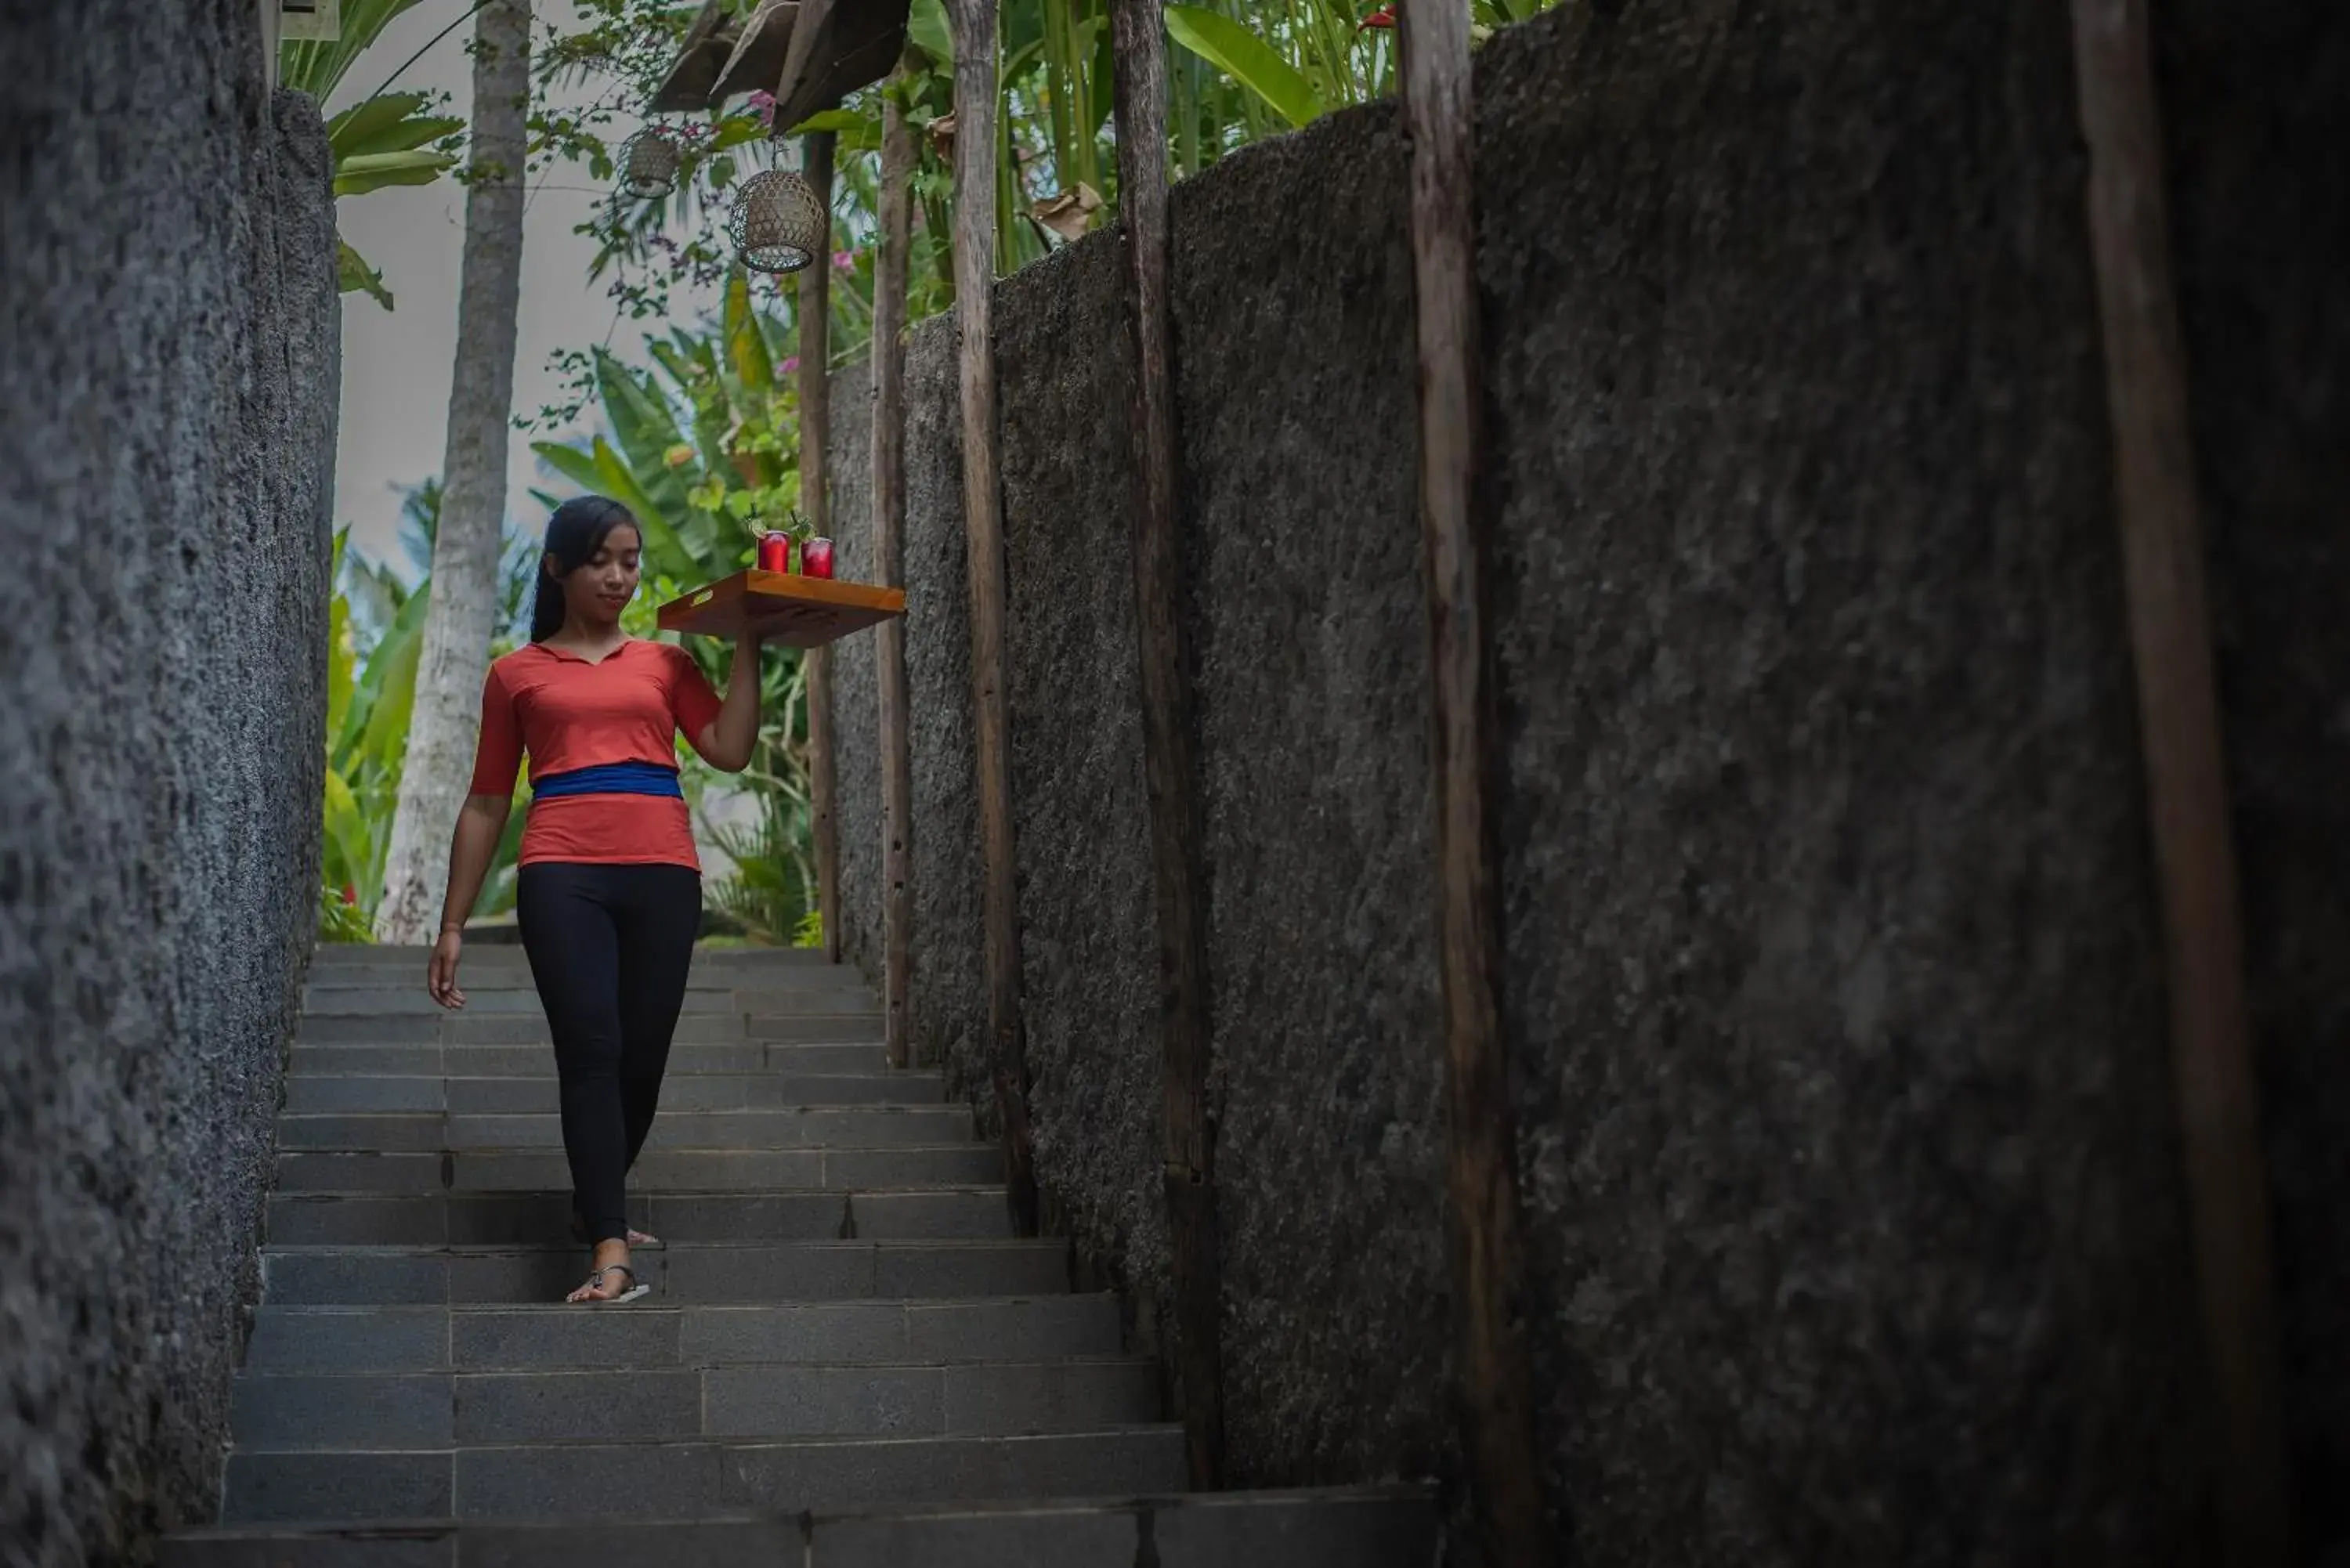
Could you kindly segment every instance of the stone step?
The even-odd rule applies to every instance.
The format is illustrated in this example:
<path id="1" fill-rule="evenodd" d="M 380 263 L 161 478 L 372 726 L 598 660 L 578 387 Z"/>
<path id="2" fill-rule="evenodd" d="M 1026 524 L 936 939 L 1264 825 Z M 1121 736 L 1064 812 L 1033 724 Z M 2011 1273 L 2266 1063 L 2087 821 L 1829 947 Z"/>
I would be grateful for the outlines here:
<path id="1" fill-rule="evenodd" d="M 994 1240 L 1009 1236 L 1008 1202 L 1000 1188 L 983 1186 L 896 1191 L 752 1190 L 728 1192 L 679 1191 L 631 1194 L 631 1222 L 656 1236 L 704 1242 L 840 1240 Z M 269 1241 L 279 1246 L 534 1245 L 567 1237 L 571 1206 L 567 1182 L 554 1190 L 496 1193 L 317 1194 L 281 1193 L 270 1199 Z"/>
<path id="2" fill-rule="evenodd" d="M 739 987 L 723 982 L 689 985 L 681 1001 L 681 1014 L 733 1012 L 786 1015 L 879 1010 L 879 998 L 858 977 L 827 977 L 794 987 Z M 420 978 L 416 984 L 398 987 L 310 982 L 304 991 L 303 1010 L 306 1015 L 449 1015 L 426 992 Z M 543 1002 L 534 984 L 525 983 L 461 984 L 467 999 L 461 1014 L 507 1013 L 543 1014 Z"/>
<path id="3" fill-rule="evenodd" d="M 846 988 L 872 993 L 873 987 L 858 971 L 846 966 L 796 965 L 754 970 L 720 970 L 699 964 L 687 977 L 687 992 L 771 994 L 794 1001 L 812 992 Z M 429 1002 L 423 987 L 427 966 L 420 961 L 411 971 L 382 966 L 314 967 L 306 979 L 306 994 L 340 997 L 358 992 L 383 994 L 398 999 L 402 1006 L 411 1000 Z M 490 992 L 516 992 L 536 995 L 535 977 L 525 963 L 516 961 L 487 964 L 470 953 L 461 967 L 460 986 L 470 1000 Z"/>
<path id="4" fill-rule="evenodd" d="M 635 1251 L 633 1262 L 653 1302 L 682 1305 L 753 1304 L 855 1299 L 940 1299 L 1066 1294 L 1071 1287 L 1066 1241 L 1005 1239 L 972 1241 L 676 1242 Z M 584 1249 L 568 1241 L 503 1247 L 298 1247 L 273 1243 L 261 1253 L 265 1302 L 271 1305 L 357 1305 L 518 1303 L 557 1304 L 587 1274 Z"/>
<path id="5" fill-rule="evenodd" d="M 1084 1430 L 1150 1422 L 1160 1416 L 1155 1367 L 1147 1359 L 1114 1356 L 940 1365 L 748 1365 L 701 1369 L 621 1368 L 402 1374 L 247 1374 L 235 1380 L 231 1420 L 235 1449 L 241 1452 L 491 1447 L 529 1442 L 614 1442 L 705 1438 L 987 1435 Z"/>
<path id="6" fill-rule="evenodd" d="M 851 1190 L 921 1189 L 986 1184 L 1003 1180 L 1003 1151 L 993 1145 L 969 1143 L 951 1146 L 870 1149 L 801 1148 L 763 1150 L 649 1148 L 628 1177 L 634 1193 L 766 1190 L 783 1189 Z M 345 1152 L 287 1150 L 278 1156 L 278 1191 L 322 1193 L 539 1192 L 567 1189 L 571 1179 L 560 1150 L 462 1150 L 433 1152 Z"/>
<path id="7" fill-rule="evenodd" d="M 820 1012 L 809 1008 L 787 1014 L 754 1012 L 746 1014 L 745 1033 L 748 1038 L 767 1042 L 809 1044 L 861 1043 L 868 1040 L 879 1042 L 883 1038 L 884 1016 L 878 1004 L 861 1012 Z"/>
<path id="8" fill-rule="evenodd" d="M 467 1044 L 550 1045 L 545 1017 L 536 1012 L 479 1012 L 470 1010 L 456 1013 L 306 1013 L 296 1024 L 296 1046 L 326 1045 Z M 877 1008 L 866 1007 L 783 1015 L 708 1012 L 681 1013 L 672 1033 L 673 1044 L 708 1044 L 743 1042 L 801 1044 L 879 1044 L 882 1038 L 882 1015 Z"/>
<path id="9" fill-rule="evenodd" d="M 1122 1350 L 1120 1316 L 1115 1297 L 1098 1294 L 924 1301 L 857 1301 L 751 1305 L 664 1307 L 640 1302 L 615 1311 L 556 1304 L 463 1306 L 263 1306 L 256 1314 L 244 1368 L 255 1374 L 575 1370 L 580 1367 L 703 1368 L 759 1365 L 916 1363 L 928 1365 L 1118 1355 Z"/>
<path id="10" fill-rule="evenodd" d="M 942 1147 L 976 1137 L 972 1113 L 962 1105 L 795 1106 L 785 1107 L 696 1110 L 665 1107 L 653 1120 L 647 1148 L 748 1151 L 820 1147 L 870 1149 L 901 1147 Z M 564 1147 L 560 1116 L 549 1113 L 369 1109 L 286 1114 L 278 1120 L 281 1149 L 387 1152 L 559 1149 Z M 441 1099 L 443 1080 L 379 1081 L 384 1100 Z"/>
<path id="11" fill-rule="evenodd" d="M 755 973 L 770 971 L 810 970 L 855 972 L 850 966 L 827 964 L 820 949 L 729 949 L 701 947 L 695 950 L 691 961 L 694 972 Z M 314 949 L 310 973 L 410 968 L 421 975 L 431 958 L 431 948 L 420 945 L 363 944 L 325 944 Z M 526 954 L 519 945 L 476 942 L 467 944 L 463 961 L 466 967 L 491 968 L 504 966 L 526 971 Z"/>
<path id="12" fill-rule="evenodd" d="M 304 1016 L 367 1016 L 419 1015 L 437 1018 L 455 1015 L 428 996 L 420 977 L 416 984 L 395 988 L 306 985 L 303 1005 Z M 513 1014 L 544 1015 L 543 1003 L 534 985 L 525 984 L 463 986 L 467 1001 L 461 1015 Z M 739 1012 L 749 1011 L 737 1003 L 733 988 L 689 987 L 681 1002 L 681 1014 Z M 795 992 L 803 996 L 825 992 Z"/>
<path id="13" fill-rule="evenodd" d="M 163 1548 L 160 1568 L 561 1568 L 607 1561 L 680 1568 L 1130 1568 L 1144 1561 L 1164 1568 L 1433 1568 L 1439 1561 L 1439 1514 L 1431 1494 L 1408 1489 L 1211 1494 L 1098 1501 L 1071 1501 L 818 1511 L 798 1518 L 524 1523 L 418 1522 L 392 1540 L 379 1532 L 328 1527 L 222 1528 L 177 1534 Z"/>
<path id="14" fill-rule="evenodd" d="M 453 1077 L 556 1077 L 556 1068 L 551 1046 L 546 1043 L 517 1044 L 440 1044 L 436 1042 L 386 1044 L 297 1044 L 291 1055 L 292 1077 L 360 1075 L 446 1075 Z M 665 1068 L 669 1081 L 698 1074 L 868 1075 L 889 1072 L 879 1042 L 835 1044 L 744 1042 L 673 1044 Z M 936 1075 L 919 1074 L 927 1082 Z"/>
<path id="15" fill-rule="evenodd" d="M 556 1114 L 559 1109 L 558 1080 L 554 1073 L 498 1076 L 453 1076 L 443 1074 L 310 1074 L 298 1071 L 288 1079 L 286 1111 L 293 1115 L 443 1111 L 461 1116 L 496 1114 Z M 671 1075 L 664 1077 L 660 1113 L 895 1106 L 934 1109 L 946 1104 L 942 1075 L 933 1072 L 882 1072 L 857 1074 L 812 1074 L 780 1072 Z"/>
<path id="16" fill-rule="evenodd" d="M 754 1511 L 772 1514 L 948 1501 L 1164 1493 L 1185 1484 L 1183 1434 L 1178 1426 L 1152 1426 L 1065 1434 L 595 1444 L 545 1443 L 501 1448 L 442 1448 L 399 1452 L 331 1450 L 289 1453 L 231 1453 L 224 1483 L 223 1517 L 227 1523 L 325 1520 L 346 1521 L 684 1518 Z M 656 1553 L 642 1560 L 667 1567 L 674 1559 Z"/>

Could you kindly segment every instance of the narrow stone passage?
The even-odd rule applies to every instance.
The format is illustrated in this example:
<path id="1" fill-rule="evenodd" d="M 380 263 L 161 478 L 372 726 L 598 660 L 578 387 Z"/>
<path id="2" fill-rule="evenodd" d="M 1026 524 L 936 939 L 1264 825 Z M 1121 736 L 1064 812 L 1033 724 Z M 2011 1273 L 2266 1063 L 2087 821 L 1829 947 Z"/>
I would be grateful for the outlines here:
<path id="1" fill-rule="evenodd" d="M 1067 1243 L 1010 1235 L 1001 1158 L 933 1073 L 887 1070 L 877 1001 L 854 975 L 802 952 L 704 952 L 698 958 L 653 1137 L 631 1179 L 631 1223 L 663 1241 L 636 1255 L 650 1295 L 623 1307 L 561 1305 L 583 1270 L 584 1250 L 570 1239 L 552 1053 L 520 950 L 478 950 L 466 956 L 467 1010 L 444 1016 L 423 996 L 418 951 L 328 947 L 315 960 L 288 1080 L 264 1262 L 265 1296 L 238 1379 L 220 1527 L 174 1536 L 162 1554 L 171 1568 L 415 1568 L 550 1563 L 615 1550 L 646 1564 L 1097 1566 L 1426 1567 L 1436 1554 L 1433 1506 L 1412 1491 L 1223 1495 L 1186 1501 L 1181 1428 L 1163 1418 L 1157 1366 L 1126 1349 L 1115 1298 L 1072 1293 Z"/>

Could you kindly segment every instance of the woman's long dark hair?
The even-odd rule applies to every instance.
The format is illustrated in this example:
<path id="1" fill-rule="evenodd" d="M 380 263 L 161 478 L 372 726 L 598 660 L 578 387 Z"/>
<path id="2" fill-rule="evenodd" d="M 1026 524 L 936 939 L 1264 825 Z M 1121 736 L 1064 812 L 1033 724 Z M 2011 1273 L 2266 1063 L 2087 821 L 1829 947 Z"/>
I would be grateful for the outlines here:
<path id="1" fill-rule="evenodd" d="M 632 514 L 621 504 L 605 496 L 578 497 L 559 505 L 548 519 L 544 547 L 546 556 L 553 557 L 552 566 L 543 557 L 536 581 L 532 614 L 531 642 L 541 642 L 563 628 L 567 612 L 561 578 L 593 558 L 615 526 L 636 526 Z"/>

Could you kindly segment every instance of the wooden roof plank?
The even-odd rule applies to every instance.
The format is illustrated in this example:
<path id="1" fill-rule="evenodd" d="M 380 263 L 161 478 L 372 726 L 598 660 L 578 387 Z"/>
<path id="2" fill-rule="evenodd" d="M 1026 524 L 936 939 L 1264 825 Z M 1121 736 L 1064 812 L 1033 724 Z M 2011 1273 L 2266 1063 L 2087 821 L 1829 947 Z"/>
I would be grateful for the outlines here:
<path id="1" fill-rule="evenodd" d="M 680 54 L 648 104 L 650 112 L 691 112 L 713 106 L 712 95 L 725 63 L 733 52 L 737 29 L 721 0 L 707 0 L 687 30 Z"/>
<path id="2" fill-rule="evenodd" d="M 753 91 L 775 92 L 791 46 L 800 30 L 797 22 L 803 9 L 802 0 L 765 0 L 745 26 L 716 84 L 713 101 Z"/>
<path id="3" fill-rule="evenodd" d="M 816 114 L 837 106 L 848 93 L 883 79 L 895 66 L 903 50 L 909 14 L 909 0 L 801 0 L 799 22 L 794 32 L 775 90 L 777 101 L 774 123 L 777 134 L 784 134 Z"/>

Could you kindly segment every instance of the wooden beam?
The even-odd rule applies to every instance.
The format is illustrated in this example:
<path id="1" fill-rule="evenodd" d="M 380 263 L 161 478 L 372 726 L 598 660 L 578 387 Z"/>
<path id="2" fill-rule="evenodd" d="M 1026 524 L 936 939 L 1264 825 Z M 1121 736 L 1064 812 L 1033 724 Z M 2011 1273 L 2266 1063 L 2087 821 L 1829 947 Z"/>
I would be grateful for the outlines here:
<path id="1" fill-rule="evenodd" d="M 677 56 L 646 106 L 647 113 L 690 112 L 710 108 L 712 97 L 739 36 L 735 20 L 722 0 L 705 0 L 683 36 Z"/>
<path id="2" fill-rule="evenodd" d="M 903 51 L 910 8 L 908 0 L 801 0 L 774 92 L 776 100 L 773 121 L 779 128 L 795 126 L 815 114 L 838 106 L 847 94 L 879 81 L 889 73 Z"/>
<path id="3" fill-rule="evenodd" d="M 992 1068 L 1003 1131 L 1013 1216 L 1021 1235 L 1036 1232 L 1037 1199 L 1026 1098 L 1027 1082 L 1021 1011 L 1014 848 L 1011 804 L 1005 652 L 1007 585 L 1003 525 L 991 296 L 996 225 L 998 50 L 996 0 L 948 0 L 955 47 L 954 234 L 962 434 L 983 878 L 983 933 Z"/>
<path id="4" fill-rule="evenodd" d="M 910 177 L 917 158 L 912 135 L 896 97 L 884 94 L 879 213 L 880 243 L 876 272 L 871 358 L 871 479 L 874 573 L 880 586 L 902 587 L 905 508 L 905 445 L 904 344 L 911 228 Z M 896 1068 L 910 1064 L 909 1003 L 913 918 L 909 695 L 903 621 L 892 621 L 879 628 L 876 652 L 883 826 L 882 850 L 885 1044 L 889 1063 Z"/>
<path id="5" fill-rule="evenodd" d="M 1522 1254 L 1513 1115 L 1499 1007 L 1503 947 L 1489 781 L 1492 771 L 1493 693 L 1482 578 L 1489 542 L 1474 493 L 1481 451 L 1469 7 L 1456 0 L 1400 0 L 1404 109 L 1412 149 L 1409 192 L 1417 314 L 1420 504 L 1430 633 L 1439 930 L 1446 1072 L 1448 1198 L 1459 1431 L 1468 1464 L 1476 1521 L 1489 1568 L 1546 1568 L 1557 1560 L 1535 1445 L 1531 1373 L 1519 1303 Z"/>
<path id="6" fill-rule="evenodd" d="M 829 428 L 828 321 L 831 257 L 828 226 L 827 240 L 813 263 L 800 273 L 798 307 L 799 386 L 799 466 L 802 512 L 816 535 L 830 536 L 827 440 Z M 806 652 L 812 831 L 818 881 L 818 905 L 826 961 L 837 963 L 840 950 L 836 805 L 837 772 L 834 753 L 830 649 L 816 648 Z M 827 130 L 804 137 L 804 174 L 828 222 L 831 208 L 835 136 Z"/>
<path id="7" fill-rule="evenodd" d="M 2213 667 L 2186 372 L 2165 199 L 2166 175 L 2145 0 L 2072 0 L 2079 113 L 2090 155 L 2087 207 L 2098 289 L 2114 465 L 2144 761 L 2167 942 L 2173 1071 L 2187 1178 L 2205 1353 L 2216 1416 L 2210 1433 L 2227 1563 L 2237 1568 L 2278 1568 L 2293 1559 L 2267 1184 L 2259 1137 L 2258 1092 L 2246 1013 L 2236 867 Z"/>
<path id="8" fill-rule="evenodd" d="M 1177 1366 L 1192 1487 L 1211 1490 L 1222 1479 L 1221 1293 L 1213 1134 L 1207 1106 L 1212 1041 L 1207 966 L 1207 906 L 1188 640 L 1184 620 L 1180 526 L 1175 500 L 1176 441 L 1170 303 L 1165 34 L 1158 0 L 1110 0 L 1128 358 L 1128 416 L 1131 436 L 1129 515 L 1160 981 L 1159 1033 L 1163 1089 L 1162 1160 L 1170 1221 L 1178 1336 Z"/>

